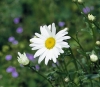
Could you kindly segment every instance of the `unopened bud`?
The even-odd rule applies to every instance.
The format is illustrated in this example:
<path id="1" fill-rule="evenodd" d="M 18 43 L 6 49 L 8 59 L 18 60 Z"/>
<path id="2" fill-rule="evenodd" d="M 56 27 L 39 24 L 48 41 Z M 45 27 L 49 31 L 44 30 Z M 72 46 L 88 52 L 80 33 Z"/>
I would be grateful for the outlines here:
<path id="1" fill-rule="evenodd" d="M 100 41 L 96 41 L 96 45 L 100 46 Z"/>
<path id="2" fill-rule="evenodd" d="M 78 0 L 78 3 L 82 4 L 83 2 L 83 0 Z"/>
<path id="3" fill-rule="evenodd" d="M 93 54 L 90 55 L 90 59 L 92 62 L 96 62 L 98 59 L 97 55 Z"/>
<path id="4" fill-rule="evenodd" d="M 28 65 L 29 64 L 29 60 L 24 52 L 24 54 L 21 54 L 19 51 L 18 54 L 19 55 L 18 58 L 18 62 L 23 65 Z"/>
<path id="5" fill-rule="evenodd" d="M 95 16 L 91 15 L 93 14 L 88 14 L 88 20 L 93 21 L 95 20 Z"/>
<path id="6" fill-rule="evenodd" d="M 67 81 L 68 83 L 69 79 L 67 76 L 64 80 L 65 80 L 66 83 Z"/>

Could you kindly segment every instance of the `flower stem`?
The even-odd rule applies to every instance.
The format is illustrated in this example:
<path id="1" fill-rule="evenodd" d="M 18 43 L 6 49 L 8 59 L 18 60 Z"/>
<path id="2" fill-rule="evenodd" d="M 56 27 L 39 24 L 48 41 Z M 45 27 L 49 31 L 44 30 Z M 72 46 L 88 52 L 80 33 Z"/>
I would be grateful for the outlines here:
<path id="1" fill-rule="evenodd" d="M 63 77 L 61 76 L 59 74 L 59 77 L 61 77 L 63 86 L 65 87 L 65 83 Z M 56 63 L 55 63 L 57 67 L 59 70 L 60 71 L 62 71 Z"/>
<path id="2" fill-rule="evenodd" d="M 76 83 L 73 81 L 72 80 L 68 71 L 67 67 L 65 66 L 67 66 L 64 60 L 64 65 L 66 73 L 73 84 L 77 86 L 78 87 Z"/>
<path id="3" fill-rule="evenodd" d="M 86 55 L 85 51 L 79 42 L 79 40 L 76 34 L 76 39 L 75 39 L 71 36 L 72 39 L 77 42 L 78 45 L 78 44 L 81 50 L 81 49 L 85 57 L 87 58 L 87 63 L 89 63 L 88 56 Z M 87 70 L 83 67 L 81 63 L 78 62 L 76 59 L 77 62 L 81 65 L 81 67 L 87 72 Z M 77 40 L 76 39 L 77 39 Z"/>
<path id="4" fill-rule="evenodd" d="M 28 67 L 33 71 L 38 74 L 45 79 L 51 84 L 51 87 L 54 87 L 51 81 L 48 79 L 43 75 L 37 71 L 35 70 L 30 66 Z"/>
<path id="5" fill-rule="evenodd" d="M 96 27 L 100 30 L 100 27 L 94 22 L 93 22 Z"/>
<path id="6" fill-rule="evenodd" d="M 76 70 L 78 71 L 78 66 L 77 65 L 76 58 L 75 58 L 71 48 L 69 48 L 69 49 L 71 53 L 72 58 L 73 57 Z"/>

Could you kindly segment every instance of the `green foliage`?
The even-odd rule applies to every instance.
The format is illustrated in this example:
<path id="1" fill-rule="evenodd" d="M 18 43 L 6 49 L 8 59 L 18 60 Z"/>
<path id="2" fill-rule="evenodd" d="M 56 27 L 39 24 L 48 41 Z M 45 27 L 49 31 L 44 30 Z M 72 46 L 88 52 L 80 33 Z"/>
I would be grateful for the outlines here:
<path id="1" fill-rule="evenodd" d="M 84 14 L 84 11 L 81 15 L 81 11 L 83 10 L 84 6 L 78 4 L 79 8 L 78 9 L 77 5 L 70 0 L 0 0 L 0 87 L 50 87 L 50 84 L 41 77 L 39 76 L 34 72 L 32 72 L 30 68 L 22 67 L 17 61 L 17 52 L 24 52 L 29 53 L 34 55 L 35 52 L 31 50 L 29 46 L 30 42 L 29 40 L 33 37 L 35 32 L 39 32 L 40 25 L 41 26 L 47 24 L 55 23 L 58 31 L 67 27 L 69 28 L 68 33 L 69 31 L 69 36 L 71 36 L 71 40 L 69 42 L 70 46 L 72 49 L 73 54 L 72 56 L 71 50 L 67 49 L 69 50 L 64 49 L 65 53 L 61 55 L 58 59 L 59 63 L 60 61 L 60 66 L 58 66 L 63 72 L 59 71 L 59 69 L 57 69 L 57 66 L 55 67 L 52 66 L 52 61 L 50 61 L 49 65 L 45 66 L 43 61 L 39 66 L 40 66 L 39 72 L 40 72 L 48 78 L 54 84 L 52 85 L 56 85 L 55 87 L 60 87 L 57 85 L 64 84 L 60 81 L 63 81 L 65 77 L 69 77 L 70 81 L 67 83 L 65 83 L 66 87 L 92 87 L 90 84 L 91 82 L 91 85 L 93 81 L 93 87 L 100 87 L 100 83 L 98 83 L 100 80 L 100 69 L 99 71 L 100 65 L 100 46 L 99 46 L 95 44 L 98 39 L 100 42 L 100 25 L 99 21 L 100 19 L 99 15 L 100 11 L 100 0 L 95 0 L 95 4 L 93 0 L 84 0 L 84 5 L 89 7 L 93 6 L 94 9 L 89 12 L 91 15 L 91 13 L 96 16 L 96 22 L 89 22 L 87 18 L 87 14 Z M 15 78 L 14 77 L 13 78 L 11 73 L 7 73 L 6 69 L 10 66 L 11 66 L 15 67 L 17 72 L 19 76 Z M 92 51 L 93 49 L 96 53 L 99 59 L 96 63 L 91 63 L 89 56 Z M 14 43 L 8 41 L 9 37 L 11 37 L 11 36 L 15 37 L 15 40 L 17 40 L 19 44 L 12 44 Z M 31 61 L 30 65 L 33 66 L 37 65 L 37 59 L 33 59 L 35 60 Z M 23 27 L 23 31 L 22 33 L 18 33 L 16 32 L 19 27 Z M 12 55 L 12 59 L 8 61 L 5 59 L 7 54 L 8 55 Z M 59 26 L 59 22 L 64 22 L 65 24 L 63 27 Z M 15 18 L 19 18 L 19 22 L 15 24 L 14 20 Z M 66 68 L 68 71 L 70 72 L 66 72 Z M 64 63 L 65 60 L 65 65 Z"/>

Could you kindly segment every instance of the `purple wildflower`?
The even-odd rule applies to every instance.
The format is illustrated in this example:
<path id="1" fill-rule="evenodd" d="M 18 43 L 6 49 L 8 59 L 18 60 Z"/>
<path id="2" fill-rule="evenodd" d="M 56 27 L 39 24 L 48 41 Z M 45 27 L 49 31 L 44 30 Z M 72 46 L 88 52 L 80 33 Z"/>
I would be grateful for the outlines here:
<path id="1" fill-rule="evenodd" d="M 17 42 L 19 41 L 15 40 L 11 43 L 15 45 L 19 43 Z"/>
<path id="2" fill-rule="evenodd" d="M 6 70 L 6 72 L 10 73 L 14 71 L 16 71 L 15 67 L 9 66 Z"/>
<path id="3" fill-rule="evenodd" d="M 29 60 L 32 60 L 30 61 L 34 60 L 34 58 L 32 54 L 26 53 L 27 56 Z"/>
<path id="4" fill-rule="evenodd" d="M 18 27 L 16 31 L 18 34 L 19 32 L 19 34 L 23 32 L 23 28 L 22 27 Z"/>
<path id="5" fill-rule="evenodd" d="M 9 61 L 10 60 L 12 59 L 12 55 L 6 55 L 5 59 Z"/>
<path id="6" fill-rule="evenodd" d="M 14 20 L 13 20 L 15 24 L 18 24 L 20 22 L 20 18 L 14 18 Z"/>
<path id="7" fill-rule="evenodd" d="M 39 65 L 35 65 L 36 70 L 39 70 L 40 69 Z"/>
<path id="8" fill-rule="evenodd" d="M 18 72 L 17 72 L 15 67 L 9 66 L 6 70 L 6 72 L 11 73 L 12 73 L 12 77 L 16 78 L 17 76 L 18 78 Z"/>
<path id="9" fill-rule="evenodd" d="M 12 71 L 12 77 L 16 78 L 16 76 L 17 78 L 19 74 L 17 73 L 19 72 L 14 71 L 13 73 Z"/>
<path id="10" fill-rule="evenodd" d="M 63 27 L 65 24 L 65 22 L 60 22 L 57 24 L 61 27 Z"/>
<path id="11" fill-rule="evenodd" d="M 16 39 L 12 36 L 8 38 L 9 43 L 10 42 L 12 42 Z"/>
<path id="12" fill-rule="evenodd" d="M 90 12 L 90 8 L 89 7 L 85 7 L 84 9 L 83 7 L 83 12 L 86 14 Z"/>

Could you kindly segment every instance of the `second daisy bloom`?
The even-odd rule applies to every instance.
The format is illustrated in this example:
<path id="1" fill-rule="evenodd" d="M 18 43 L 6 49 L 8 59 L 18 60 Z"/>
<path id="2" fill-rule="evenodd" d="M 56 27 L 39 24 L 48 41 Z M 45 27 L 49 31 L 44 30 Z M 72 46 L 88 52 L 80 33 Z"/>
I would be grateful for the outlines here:
<path id="1" fill-rule="evenodd" d="M 37 50 L 37 51 L 34 56 L 34 58 L 39 57 L 38 63 L 41 63 L 42 60 L 45 59 L 45 64 L 47 65 L 49 60 L 53 60 L 53 61 L 55 64 L 57 60 L 55 59 L 59 57 L 57 56 L 61 54 L 59 53 L 64 53 L 63 49 L 61 48 L 69 48 L 69 46 L 67 42 L 64 41 L 71 38 L 69 37 L 71 36 L 66 36 L 67 33 L 68 35 L 67 28 L 64 29 L 60 31 L 56 34 L 56 28 L 54 23 L 51 24 L 53 25 L 46 26 L 48 25 L 40 26 L 40 30 L 41 34 L 37 33 L 35 33 L 36 37 L 37 38 L 34 38 L 30 39 L 31 44 L 30 45 L 32 48 L 32 50 Z"/>

